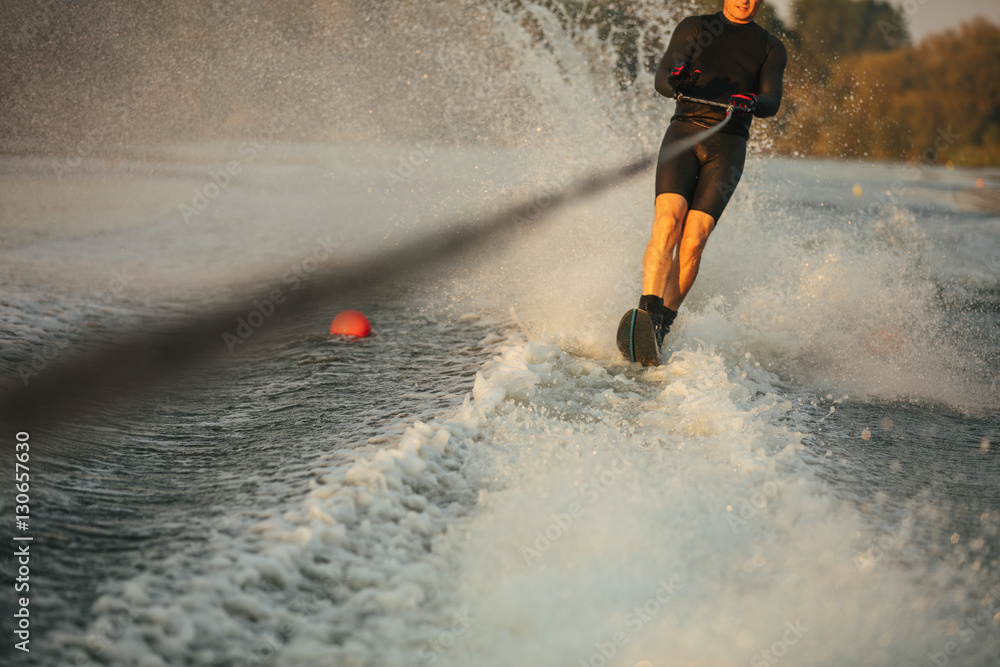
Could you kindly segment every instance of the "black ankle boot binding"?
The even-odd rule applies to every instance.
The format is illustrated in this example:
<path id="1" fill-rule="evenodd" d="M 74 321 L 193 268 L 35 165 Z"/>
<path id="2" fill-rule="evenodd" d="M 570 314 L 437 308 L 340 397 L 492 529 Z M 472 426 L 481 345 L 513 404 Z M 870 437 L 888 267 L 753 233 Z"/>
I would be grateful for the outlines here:
<path id="1" fill-rule="evenodd" d="M 670 309 L 665 306 L 662 298 L 654 295 L 641 295 L 639 302 L 639 308 L 646 311 L 649 315 L 655 331 L 658 346 L 662 347 L 663 342 L 678 314 L 677 311 Z"/>
<path id="2" fill-rule="evenodd" d="M 651 295 L 642 295 L 640 298 L 638 308 L 651 314 L 660 312 L 665 309 L 665 306 L 662 297 Z"/>
<path id="3" fill-rule="evenodd" d="M 678 315 L 678 311 L 673 310 L 665 307 L 663 309 L 663 322 L 668 331 L 672 325 Z"/>

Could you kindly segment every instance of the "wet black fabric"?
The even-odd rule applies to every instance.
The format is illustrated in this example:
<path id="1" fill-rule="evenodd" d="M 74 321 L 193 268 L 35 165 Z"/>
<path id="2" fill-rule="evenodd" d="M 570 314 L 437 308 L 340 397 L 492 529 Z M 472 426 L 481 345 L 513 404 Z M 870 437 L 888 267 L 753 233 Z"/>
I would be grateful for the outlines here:
<path id="1" fill-rule="evenodd" d="M 685 151 L 667 160 L 658 159 L 656 175 L 656 194 L 675 193 L 685 197 L 690 210 L 698 210 L 709 214 L 717 222 L 740 180 L 744 167 L 747 142 L 742 136 L 724 133 L 720 131 Z M 672 145 L 705 129 L 686 121 L 672 121 L 668 128 L 661 145 L 660 156 L 664 154 Z"/>
<path id="2" fill-rule="evenodd" d="M 726 103 L 734 93 L 757 94 L 757 107 L 752 116 L 763 118 L 775 115 L 779 109 L 782 93 L 782 78 L 787 59 L 787 53 L 781 41 L 753 22 L 746 24 L 733 24 L 720 12 L 712 15 L 691 16 L 682 20 L 675 30 L 656 74 L 655 87 L 658 92 L 670 98 L 675 94 L 667 79 L 671 71 L 680 64 L 687 63 L 691 71 L 701 70 L 696 83 L 685 95 Z M 725 117 L 725 109 L 689 102 L 678 102 L 672 121 L 683 120 L 705 128 L 716 124 Z M 734 118 L 722 132 L 748 138 L 752 118 L 751 114 L 741 114 Z"/>

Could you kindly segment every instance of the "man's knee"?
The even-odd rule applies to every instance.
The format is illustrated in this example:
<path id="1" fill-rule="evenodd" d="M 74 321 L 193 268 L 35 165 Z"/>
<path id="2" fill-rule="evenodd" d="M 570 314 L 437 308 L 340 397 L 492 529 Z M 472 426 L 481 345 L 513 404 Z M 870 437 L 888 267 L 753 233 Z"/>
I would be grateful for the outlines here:
<path id="1" fill-rule="evenodd" d="M 704 250 L 707 243 L 707 236 L 685 234 L 681 240 L 679 245 L 680 254 L 684 257 L 700 257 Z"/>
<path id="2" fill-rule="evenodd" d="M 687 211 L 687 201 L 679 195 L 671 194 L 662 194 L 656 198 L 656 210 L 652 233 L 652 239 L 659 243 L 675 245 L 680 240 Z"/>
<path id="3" fill-rule="evenodd" d="M 704 248 L 711 233 L 714 228 L 715 220 L 711 215 L 700 211 L 691 211 L 688 215 L 684 227 L 684 233 L 681 242 L 682 250 L 690 252 L 701 252 Z"/>
<path id="4" fill-rule="evenodd" d="M 658 222 L 661 218 L 666 219 L 671 219 L 677 223 L 682 222 L 688 211 L 688 202 L 683 196 L 673 193 L 664 193 L 657 196 L 655 200 L 655 217 Z"/>

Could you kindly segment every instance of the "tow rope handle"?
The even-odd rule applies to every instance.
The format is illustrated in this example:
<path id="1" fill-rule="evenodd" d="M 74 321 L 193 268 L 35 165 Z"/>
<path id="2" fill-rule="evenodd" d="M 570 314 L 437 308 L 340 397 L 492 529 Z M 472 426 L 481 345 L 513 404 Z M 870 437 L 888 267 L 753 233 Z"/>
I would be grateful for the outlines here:
<path id="1" fill-rule="evenodd" d="M 676 100 L 681 101 L 697 103 L 724 109 L 726 110 L 726 118 L 731 117 L 736 108 L 733 105 L 706 99 L 691 97 L 679 93 L 674 96 Z"/>

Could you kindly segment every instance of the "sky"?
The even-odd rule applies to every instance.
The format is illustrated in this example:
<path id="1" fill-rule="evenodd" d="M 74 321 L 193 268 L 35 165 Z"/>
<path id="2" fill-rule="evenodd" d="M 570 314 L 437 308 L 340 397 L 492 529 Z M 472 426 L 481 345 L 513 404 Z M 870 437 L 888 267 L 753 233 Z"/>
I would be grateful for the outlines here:
<path id="1" fill-rule="evenodd" d="M 928 34 L 940 32 L 956 26 L 978 15 L 984 16 L 996 22 L 1000 22 L 1000 0 L 904 0 L 890 0 L 894 6 L 909 6 L 914 8 L 912 12 L 907 12 L 911 34 L 916 42 Z M 764 0 L 769 4 L 773 5 L 782 18 L 787 18 L 791 0 Z"/>

